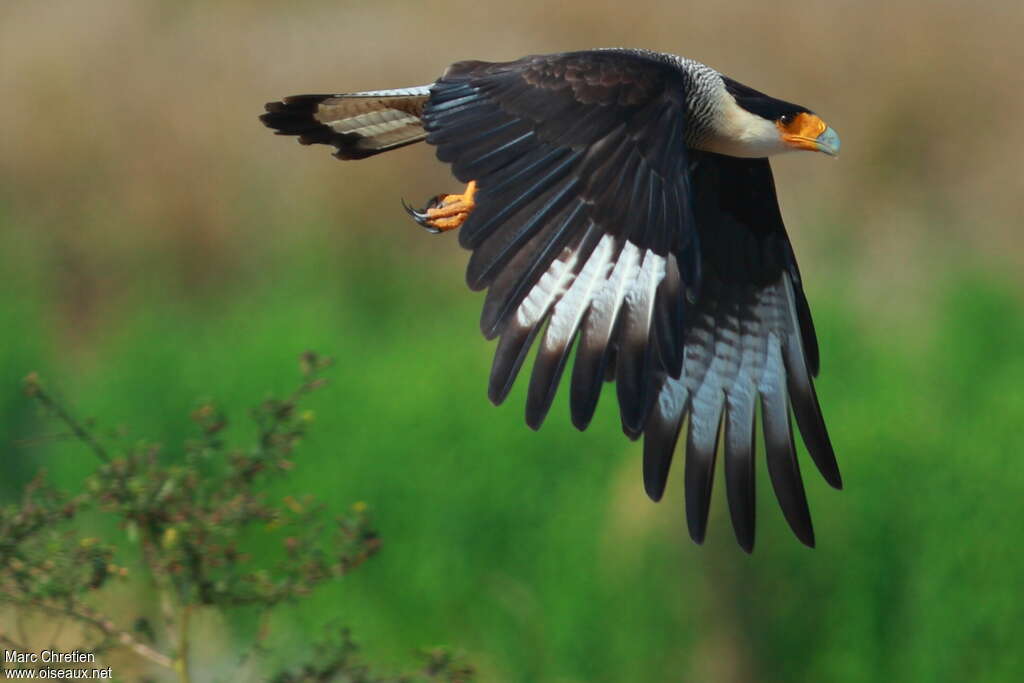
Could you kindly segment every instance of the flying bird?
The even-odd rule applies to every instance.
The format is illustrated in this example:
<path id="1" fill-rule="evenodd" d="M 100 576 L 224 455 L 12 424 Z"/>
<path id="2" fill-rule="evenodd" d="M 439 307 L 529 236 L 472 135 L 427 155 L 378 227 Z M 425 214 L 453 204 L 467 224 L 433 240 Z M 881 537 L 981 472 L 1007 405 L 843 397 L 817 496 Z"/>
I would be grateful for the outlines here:
<path id="1" fill-rule="evenodd" d="M 662 498 L 674 452 L 685 422 L 685 502 L 689 533 L 698 544 L 705 538 L 715 461 L 721 435 L 728 506 L 738 545 L 751 553 L 755 537 L 755 416 L 760 402 L 768 475 L 785 518 L 799 540 L 813 548 L 814 533 L 792 437 L 791 411 L 814 463 L 830 486 L 843 486 L 812 381 L 819 369 L 819 350 L 797 263 L 783 223 L 767 156 L 798 150 L 839 154 L 839 136 L 808 108 L 770 97 L 691 59 L 645 50 L 616 48 L 524 57 L 510 62 L 465 61 L 452 64 L 436 82 L 418 87 L 343 94 L 297 95 L 267 104 L 261 121 L 281 135 L 296 135 L 300 143 L 332 145 L 338 159 L 360 159 L 425 140 L 466 187 L 462 193 L 437 195 L 421 210 L 406 208 L 418 224 L 438 234 L 459 228 L 459 243 L 471 251 L 466 278 L 472 290 L 487 290 L 480 326 L 486 339 L 499 338 L 490 377 L 488 397 L 497 405 L 506 398 L 532 346 L 538 341 L 526 401 L 526 423 L 535 430 L 544 422 L 575 344 L 570 383 L 571 422 L 582 431 L 591 423 L 604 381 L 615 381 L 624 434 L 633 439 L 643 436 L 643 485 L 651 500 Z"/>

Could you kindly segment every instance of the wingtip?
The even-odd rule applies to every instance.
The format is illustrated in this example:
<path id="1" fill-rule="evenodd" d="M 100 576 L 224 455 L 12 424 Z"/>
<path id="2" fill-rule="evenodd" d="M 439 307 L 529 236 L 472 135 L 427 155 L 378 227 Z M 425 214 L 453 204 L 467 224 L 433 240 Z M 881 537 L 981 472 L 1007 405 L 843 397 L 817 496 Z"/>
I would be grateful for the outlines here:
<path id="1" fill-rule="evenodd" d="M 812 549 L 816 547 L 816 541 L 813 527 L 809 526 L 805 529 L 801 529 L 799 530 L 795 528 L 793 530 L 799 541 L 806 546 Z"/>
<path id="2" fill-rule="evenodd" d="M 546 405 L 530 399 L 532 398 L 529 394 L 525 414 L 525 421 L 528 427 L 534 431 L 539 431 L 543 424 L 546 418 L 550 404 Z"/>
<path id="3" fill-rule="evenodd" d="M 571 421 L 574 427 L 579 431 L 584 431 L 588 428 L 592 418 L 582 416 L 578 416 L 574 411 L 571 415 Z"/>
<path id="4" fill-rule="evenodd" d="M 525 414 L 525 420 L 528 427 L 534 431 L 538 431 L 544 423 L 550 408 L 550 400 L 541 401 L 533 392 L 528 392 L 527 402 Z"/>
<path id="5" fill-rule="evenodd" d="M 637 441 L 643 434 L 643 429 L 641 428 L 638 429 L 631 425 L 623 423 L 622 428 L 624 435 L 631 441 Z"/>
<path id="6" fill-rule="evenodd" d="M 740 512 L 730 505 L 730 512 L 733 530 L 735 538 L 739 546 L 748 554 L 752 553 L 755 541 L 755 521 L 752 514 L 748 514 L 745 512 Z"/>
<path id="7" fill-rule="evenodd" d="M 823 471 L 822 473 L 827 483 L 833 488 L 837 490 L 843 490 L 844 485 L 840 469 L 839 468 L 838 463 L 833 456 L 831 463 L 832 467 L 828 468 L 828 471 Z"/>
<path id="8" fill-rule="evenodd" d="M 699 491 L 695 491 L 692 485 L 687 487 L 686 498 L 687 525 L 691 537 L 697 544 L 702 544 L 706 534 L 710 510 L 710 497 L 701 496 Z M 710 495 L 710 487 L 706 492 Z"/>
<path id="9" fill-rule="evenodd" d="M 691 540 L 698 545 L 703 545 L 706 535 L 706 525 L 702 528 L 697 522 L 688 518 L 688 530 Z"/>
<path id="10" fill-rule="evenodd" d="M 802 505 L 799 504 L 795 505 L 788 503 L 782 508 L 784 518 L 793 533 L 799 540 L 803 544 L 811 548 L 815 547 L 815 534 L 812 521 L 809 510 L 806 506 L 806 501 L 804 500 Z"/>
<path id="11" fill-rule="evenodd" d="M 656 503 L 660 502 L 664 494 L 664 486 L 658 486 L 656 482 L 649 481 L 646 476 L 644 479 L 643 485 L 645 493 L 652 502 Z"/>
<path id="12" fill-rule="evenodd" d="M 667 420 L 655 419 L 650 422 L 645 432 L 642 455 L 642 473 L 644 489 L 650 499 L 655 502 L 661 500 L 666 489 L 678 435 L 678 426 L 680 420 Z"/>
<path id="13" fill-rule="evenodd" d="M 505 400 L 509 392 L 503 387 L 496 387 L 492 385 L 488 389 L 487 395 L 490 402 L 495 406 L 500 406 Z"/>
<path id="14" fill-rule="evenodd" d="M 813 461 L 824 479 L 831 487 L 838 490 L 842 490 L 843 486 L 842 477 L 839 468 L 838 463 L 830 444 L 826 443 L 827 449 L 823 452 L 819 449 L 809 450 Z"/>

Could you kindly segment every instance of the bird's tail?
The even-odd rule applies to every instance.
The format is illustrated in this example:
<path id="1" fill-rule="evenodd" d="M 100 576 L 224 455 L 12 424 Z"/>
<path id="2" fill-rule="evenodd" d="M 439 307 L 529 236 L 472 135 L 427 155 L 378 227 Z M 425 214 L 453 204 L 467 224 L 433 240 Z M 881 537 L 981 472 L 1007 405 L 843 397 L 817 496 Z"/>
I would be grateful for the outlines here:
<path id="1" fill-rule="evenodd" d="M 282 101 L 266 103 L 265 107 L 267 112 L 260 117 L 263 123 L 281 135 L 297 135 L 301 144 L 328 144 L 336 147 L 335 156 L 340 159 L 359 159 L 424 140 L 426 136 L 420 117 L 430 93 L 431 85 L 399 89 L 328 95 L 301 95 L 286 97 Z"/>

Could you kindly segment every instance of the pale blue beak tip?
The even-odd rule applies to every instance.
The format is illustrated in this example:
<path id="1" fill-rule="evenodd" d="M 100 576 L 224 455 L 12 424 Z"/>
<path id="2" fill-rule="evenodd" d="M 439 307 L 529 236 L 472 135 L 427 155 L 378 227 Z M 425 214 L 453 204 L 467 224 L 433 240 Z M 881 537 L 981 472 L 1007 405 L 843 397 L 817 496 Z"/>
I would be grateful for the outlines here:
<path id="1" fill-rule="evenodd" d="M 830 156 L 835 157 L 839 155 L 841 144 L 839 136 L 831 127 L 827 127 L 825 131 L 816 138 L 816 145 L 820 151 Z"/>

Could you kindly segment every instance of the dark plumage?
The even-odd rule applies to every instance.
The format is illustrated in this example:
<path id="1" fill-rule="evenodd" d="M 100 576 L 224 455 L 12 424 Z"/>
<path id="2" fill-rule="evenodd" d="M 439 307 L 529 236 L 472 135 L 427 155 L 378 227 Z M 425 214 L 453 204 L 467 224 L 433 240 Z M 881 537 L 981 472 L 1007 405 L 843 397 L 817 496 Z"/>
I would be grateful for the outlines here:
<path id="1" fill-rule="evenodd" d="M 784 516 L 800 540 L 813 546 L 814 536 L 793 444 L 790 408 L 814 461 L 830 485 L 842 484 L 811 379 L 818 371 L 818 348 L 799 272 L 780 214 L 767 155 L 794 148 L 838 152 L 838 136 L 805 108 L 772 98 L 690 60 L 646 51 L 602 50 L 529 57 L 506 63 L 459 62 L 431 86 L 346 95 L 293 97 L 268 105 L 263 121 L 280 133 L 299 135 L 302 142 L 332 144 L 341 158 L 359 158 L 425 139 L 460 181 L 476 183 L 474 202 L 461 226 L 460 243 L 472 252 L 466 276 L 472 290 L 487 289 L 480 325 L 485 338 L 498 340 L 488 393 L 494 403 L 504 401 L 532 345 L 538 348 L 527 391 L 526 422 L 535 430 L 544 422 L 562 377 L 569 371 L 571 420 L 581 430 L 590 425 L 605 379 L 615 379 L 623 431 L 631 438 L 645 437 L 643 455 L 644 488 L 653 500 L 662 498 L 679 433 L 686 422 L 685 507 L 692 539 L 701 543 L 706 531 L 716 454 L 722 448 L 729 510 L 739 544 L 749 552 L 755 543 L 754 464 L 756 406 L 760 402 L 769 475 Z M 429 212 L 413 212 L 420 222 L 430 224 Z"/>

